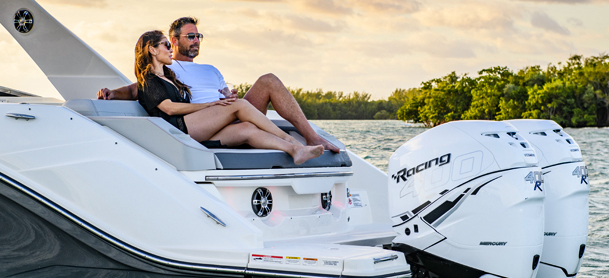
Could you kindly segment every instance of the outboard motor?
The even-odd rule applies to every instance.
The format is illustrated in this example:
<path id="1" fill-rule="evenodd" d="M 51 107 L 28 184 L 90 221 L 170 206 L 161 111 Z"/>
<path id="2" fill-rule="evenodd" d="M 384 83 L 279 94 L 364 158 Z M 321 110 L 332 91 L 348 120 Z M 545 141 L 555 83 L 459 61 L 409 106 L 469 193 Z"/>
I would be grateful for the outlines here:
<path id="1" fill-rule="evenodd" d="M 393 154 L 389 163 L 389 209 L 397 236 L 394 240 L 393 249 L 404 252 L 411 267 L 413 277 L 535 277 L 542 249 L 544 221 L 543 203 L 545 194 L 543 179 L 534 150 L 512 125 L 503 122 L 485 121 L 458 121 L 444 124 L 429 130 L 408 141 Z"/>
<path id="2" fill-rule="evenodd" d="M 588 181 L 587 169 L 583 161 L 579 146 L 558 124 L 550 120 L 512 120 L 506 121 L 517 128 L 522 136 L 529 141 L 535 150 L 543 173 L 546 194 L 545 203 L 545 216 L 544 245 L 537 277 L 542 278 L 574 277 L 580 269 L 587 239 L 588 229 L 588 199 L 590 188 Z"/>

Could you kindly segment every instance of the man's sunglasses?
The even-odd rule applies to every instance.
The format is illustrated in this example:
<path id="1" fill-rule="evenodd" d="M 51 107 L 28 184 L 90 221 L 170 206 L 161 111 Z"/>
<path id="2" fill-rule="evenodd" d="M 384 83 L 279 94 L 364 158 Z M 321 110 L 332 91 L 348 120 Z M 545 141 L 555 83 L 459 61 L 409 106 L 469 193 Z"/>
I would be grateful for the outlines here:
<path id="1" fill-rule="evenodd" d="M 189 33 L 185 35 L 180 35 L 182 36 L 186 36 L 189 41 L 193 41 L 195 38 L 195 37 L 199 39 L 200 40 L 202 40 L 204 36 L 203 35 L 202 33 Z"/>
<path id="2" fill-rule="evenodd" d="M 159 45 L 160 44 L 164 44 L 166 46 L 167 50 L 170 50 L 172 46 L 170 42 L 169 41 L 165 41 L 164 43 L 159 42 L 155 47 Z"/>

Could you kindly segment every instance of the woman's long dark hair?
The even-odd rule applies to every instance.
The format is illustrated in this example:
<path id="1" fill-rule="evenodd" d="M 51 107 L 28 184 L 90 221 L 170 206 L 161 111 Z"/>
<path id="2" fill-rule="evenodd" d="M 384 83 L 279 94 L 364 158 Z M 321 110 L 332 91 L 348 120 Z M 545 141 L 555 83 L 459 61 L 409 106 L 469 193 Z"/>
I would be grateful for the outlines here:
<path id="1" fill-rule="evenodd" d="M 149 47 L 157 47 L 164 36 L 162 31 L 156 30 L 152 31 L 148 31 L 141 35 L 136 44 L 135 51 L 135 72 L 138 82 L 138 89 L 143 89 L 146 85 L 146 78 L 152 75 L 152 56 L 149 50 Z M 189 87 L 177 79 L 174 72 L 163 64 L 163 71 L 165 76 L 177 86 L 181 94 L 185 91 L 191 96 Z"/>

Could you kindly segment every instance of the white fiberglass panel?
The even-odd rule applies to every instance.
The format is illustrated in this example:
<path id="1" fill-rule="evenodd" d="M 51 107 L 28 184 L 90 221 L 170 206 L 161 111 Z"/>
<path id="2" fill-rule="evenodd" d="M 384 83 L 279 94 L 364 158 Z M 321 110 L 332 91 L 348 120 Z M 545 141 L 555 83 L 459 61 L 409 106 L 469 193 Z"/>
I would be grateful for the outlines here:
<path id="1" fill-rule="evenodd" d="M 3 128 L 0 138 L 0 142 L 12 142 L 0 144 L 0 171 L 49 199 L 92 225 L 114 237 L 143 251 L 174 260 L 198 263 L 244 266 L 247 260 L 247 248 L 257 248 L 262 246 L 261 231 L 243 218 L 228 206 L 185 177 L 168 164 L 123 137 L 64 107 L 4 104 L 0 108 L 0 116 L 9 113 L 19 113 L 35 116 L 34 120 L 18 120 L 7 117 L 0 117 L 0 124 Z M 202 212 L 201 207 L 205 207 L 226 223 L 227 228 L 217 224 Z M 216 250 L 215 254 L 229 255 L 215 255 L 209 250 Z"/>

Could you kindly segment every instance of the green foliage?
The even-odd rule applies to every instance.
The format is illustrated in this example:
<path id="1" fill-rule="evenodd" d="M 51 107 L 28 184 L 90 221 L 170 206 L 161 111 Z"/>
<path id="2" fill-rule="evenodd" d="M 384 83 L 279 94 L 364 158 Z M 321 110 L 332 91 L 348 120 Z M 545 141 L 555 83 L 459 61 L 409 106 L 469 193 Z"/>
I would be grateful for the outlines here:
<path id="1" fill-rule="evenodd" d="M 379 120 L 392 119 L 392 115 L 385 110 L 382 110 L 378 112 L 372 117 L 376 120 Z"/>
<path id="2" fill-rule="evenodd" d="M 247 83 L 243 83 L 235 86 L 234 85 L 234 89 L 237 89 L 237 93 L 239 97 L 239 98 L 243 98 L 245 95 L 249 90 L 249 89 L 253 86 Z"/>
<path id="3" fill-rule="evenodd" d="M 308 119 L 397 119 L 425 124 L 430 127 L 454 120 L 479 119 L 488 120 L 502 120 L 523 118 L 540 119 L 550 119 L 565 127 L 609 126 L 609 55 L 602 54 L 586 58 L 580 55 L 573 55 L 565 63 L 549 64 L 545 70 L 540 66 L 530 66 L 514 72 L 507 68 L 498 66 L 480 70 L 476 79 L 465 75 L 458 75 L 454 72 L 442 77 L 423 82 L 420 88 L 395 89 L 386 100 L 370 100 L 370 95 L 364 92 L 355 92 L 348 94 L 341 92 L 317 90 L 310 91 L 288 88 Z M 236 86 L 239 96 L 243 97 L 252 85 L 246 83 Z"/>
<path id="4" fill-rule="evenodd" d="M 461 119 L 463 113 L 469 108 L 471 101 L 471 91 L 475 81 L 466 75 L 461 77 L 452 72 L 446 76 L 428 81 L 423 83 L 417 94 L 407 100 L 403 106 L 398 111 L 398 119 L 406 121 L 407 120 L 424 123 L 427 127 L 435 126 L 445 122 Z"/>
<path id="5" fill-rule="evenodd" d="M 397 119 L 396 113 L 399 108 L 410 98 L 417 94 L 418 89 L 397 89 L 389 96 L 388 100 L 370 100 L 371 96 L 367 93 L 355 92 L 348 94 L 342 92 L 326 91 L 319 89 L 312 91 L 306 91 L 301 88 L 294 89 L 289 87 L 288 89 L 300 106 L 306 117 L 311 120 L 318 119 Z M 245 83 L 235 87 L 238 91 L 240 97 L 244 96 L 252 85 Z"/>
<path id="6" fill-rule="evenodd" d="M 463 119 L 475 119 L 494 120 L 496 115 L 499 111 L 499 105 L 507 85 L 513 74 L 507 67 L 492 67 L 494 68 L 484 69 L 478 72 L 479 76 L 476 80 L 476 85 L 471 92 L 472 98 L 471 107 L 463 114 Z"/>
<path id="7" fill-rule="evenodd" d="M 564 65 L 560 63 L 556 66 L 550 64 L 545 71 L 539 66 L 526 67 L 515 73 L 505 67 L 493 67 L 479 71 L 477 78 L 473 79 L 464 75 L 460 77 L 453 73 L 441 78 L 423 82 L 420 94 L 407 100 L 397 113 L 398 118 L 405 121 L 423 122 L 427 126 L 435 126 L 448 121 L 466 119 L 501 120 L 524 118 L 550 119 L 565 127 L 602 126 L 609 126 L 609 55 L 602 55 L 585 58 L 579 54 L 571 56 Z"/>

